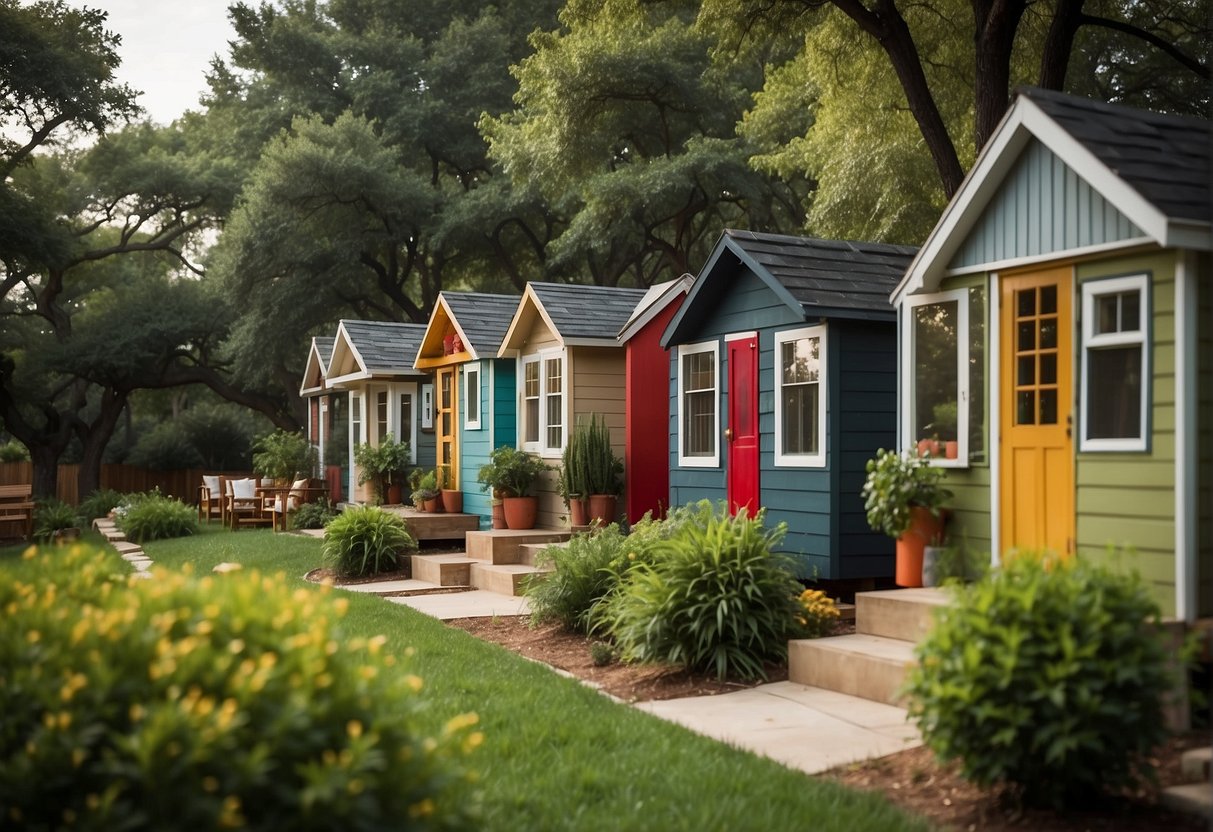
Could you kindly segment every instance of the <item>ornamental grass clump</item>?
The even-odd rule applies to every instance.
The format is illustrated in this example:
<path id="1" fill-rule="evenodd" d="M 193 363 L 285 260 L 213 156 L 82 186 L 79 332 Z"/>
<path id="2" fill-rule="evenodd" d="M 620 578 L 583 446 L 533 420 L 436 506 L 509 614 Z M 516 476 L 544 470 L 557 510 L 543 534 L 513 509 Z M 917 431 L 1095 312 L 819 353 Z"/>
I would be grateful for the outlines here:
<path id="1" fill-rule="evenodd" d="M 136 830 L 193 829 L 469 829 L 467 755 L 481 740 L 471 715 L 455 718 L 438 737 L 419 730 L 422 683 L 384 650 L 384 637 L 353 638 L 343 632 L 347 602 L 324 589 L 288 589 L 283 575 L 264 576 L 255 572 L 203 577 L 159 571 L 152 581 L 131 581 L 125 565 L 113 553 L 81 546 L 28 552 L 22 569 L 0 570 L 0 605 L 6 617 L 0 640 L 0 827 L 30 829 L 86 828 Z"/>
<path id="2" fill-rule="evenodd" d="M 156 491 L 144 494 L 129 495 L 125 500 L 121 511 L 115 510 L 116 524 L 129 540 L 140 543 L 150 541 L 187 536 L 196 533 L 198 527 L 196 510 L 179 500 L 163 496 Z"/>
<path id="3" fill-rule="evenodd" d="M 1145 757 L 1166 737 L 1162 700 L 1178 679 L 1168 666 L 1157 608 L 1140 579 L 1079 558 L 1065 559 L 1020 554 L 975 584 L 955 588 L 952 603 L 937 610 L 934 628 L 917 649 L 918 662 L 907 682 L 911 714 L 929 747 L 944 760 L 958 760 L 964 777 L 983 787 L 1006 786 L 1027 804 L 1059 806 L 1086 801 L 1101 792 L 1113 792 L 1152 774 Z"/>
<path id="4" fill-rule="evenodd" d="M 348 508 L 327 524 L 323 550 L 324 561 L 340 578 L 363 577 L 399 569 L 399 555 L 417 550 L 417 543 L 400 517 L 373 506 Z"/>
<path id="5" fill-rule="evenodd" d="M 732 517 L 723 503 L 714 510 L 701 504 L 680 520 L 676 534 L 652 545 L 652 562 L 637 565 L 607 604 L 604 618 L 624 660 L 678 664 L 697 671 L 714 672 L 721 679 L 732 676 L 744 679 L 766 678 L 766 663 L 785 660 L 788 637 L 793 634 L 797 616 L 802 609 L 796 598 L 802 591 L 786 558 L 772 552 L 787 532 L 784 523 L 771 530 L 763 527 L 763 511 L 751 519 L 744 512 Z"/>
<path id="6" fill-rule="evenodd" d="M 587 633 L 593 629 L 593 612 L 598 602 L 614 589 L 620 578 L 610 567 L 621 558 L 627 540 L 615 523 L 593 533 L 573 535 L 567 546 L 548 546 L 536 556 L 536 566 L 553 569 L 527 585 L 526 595 L 530 602 L 532 622 L 538 624 L 553 620 L 570 630 Z"/>

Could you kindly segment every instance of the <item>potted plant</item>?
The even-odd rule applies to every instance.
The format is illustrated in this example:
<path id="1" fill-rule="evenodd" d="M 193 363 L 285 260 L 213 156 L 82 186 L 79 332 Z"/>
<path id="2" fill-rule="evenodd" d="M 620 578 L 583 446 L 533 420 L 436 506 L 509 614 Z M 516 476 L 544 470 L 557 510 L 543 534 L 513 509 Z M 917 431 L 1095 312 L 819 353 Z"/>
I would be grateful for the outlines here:
<path id="1" fill-rule="evenodd" d="M 478 480 L 482 485 L 482 490 L 491 488 L 494 495 L 502 499 L 506 524 L 509 529 L 529 529 L 534 527 L 538 509 L 537 498 L 529 494 L 539 477 L 549 467 L 536 457 L 512 447 L 503 445 L 493 450 L 490 455 L 490 462 L 479 469 Z"/>
<path id="2" fill-rule="evenodd" d="M 882 449 L 866 464 L 867 476 L 862 492 L 869 525 L 897 540 L 896 584 L 906 587 L 922 586 L 923 550 L 928 542 L 941 539 L 943 523 L 941 505 L 953 495 L 940 484 L 946 471 L 930 465 L 930 460 L 910 450 L 901 453 Z"/>
<path id="3" fill-rule="evenodd" d="M 440 473 L 439 482 L 443 512 L 455 514 L 462 513 L 463 507 L 463 495 L 461 490 L 448 487 L 452 480 L 450 466 L 444 465 L 439 467 Z"/>
<path id="4" fill-rule="evenodd" d="M 412 496 L 415 504 L 420 500 L 425 512 L 437 513 L 441 511 L 440 494 L 438 483 L 437 472 L 432 469 L 422 473 L 418 481 L 418 485 Z"/>
<path id="5" fill-rule="evenodd" d="M 294 480 L 311 477 L 315 470 L 318 462 L 316 450 L 302 432 L 293 432 L 278 430 L 260 437 L 255 443 L 252 459 L 254 472 L 260 477 L 273 479 L 278 486 L 285 486 Z"/>
<path id="6" fill-rule="evenodd" d="M 614 452 L 611 443 L 610 433 L 605 421 L 594 414 L 588 424 L 577 424 L 570 442 L 577 441 L 574 453 L 575 469 L 581 481 L 576 484 L 581 493 L 588 495 L 588 517 L 591 522 L 604 524 L 612 522 L 616 516 L 618 496 L 622 489 L 623 464 Z"/>
<path id="7" fill-rule="evenodd" d="M 580 439 L 581 430 L 579 425 L 571 434 L 562 455 L 562 465 L 558 482 L 560 495 L 569 509 L 570 523 L 574 528 L 588 526 L 588 502 L 586 498 L 584 468 L 581 464 L 580 456 L 577 452 L 581 444 Z"/>
<path id="8" fill-rule="evenodd" d="M 38 501 L 33 513 L 34 537 L 37 541 L 58 543 L 78 539 L 80 534 L 79 521 L 75 507 L 54 498 Z"/>
<path id="9" fill-rule="evenodd" d="M 359 469 L 358 482 L 362 484 L 369 481 L 373 483 L 375 503 L 400 504 L 402 496 L 402 486 L 410 464 L 411 448 L 408 442 L 396 442 L 393 435 L 388 433 L 377 446 L 362 442 L 354 448 L 354 460 Z"/>

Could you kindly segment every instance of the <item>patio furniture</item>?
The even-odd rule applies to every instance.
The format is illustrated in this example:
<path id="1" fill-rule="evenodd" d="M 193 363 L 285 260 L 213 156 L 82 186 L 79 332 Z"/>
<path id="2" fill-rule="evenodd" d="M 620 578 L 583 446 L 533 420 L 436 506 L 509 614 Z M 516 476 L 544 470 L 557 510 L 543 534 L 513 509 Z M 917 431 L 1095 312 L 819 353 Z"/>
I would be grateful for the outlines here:
<path id="1" fill-rule="evenodd" d="M 32 498 L 32 486 L 28 484 L 0 485 L 0 525 L 17 524 L 21 530 L 21 537 L 26 540 L 32 536 L 33 526 L 33 515 L 35 504 Z"/>
<path id="2" fill-rule="evenodd" d="M 274 521 L 273 515 L 269 508 L 272 504 L 272 496 L 266 492 L 273 490 L 272 483 L 251 478 L 226 480 L 227 492 L 224 509 L 227 522 L 233 531 L 245 526 L 273 525 Z"/>
<path id="3" fill-rule="evenodd" d="M 293 482 L 291 486 L 264 489 L 260 492 L 270 497 L 269 511 L 272 517 L 274 531 L 287 531 L 289 514 L 303 504 L 313 502 L 322 496 L 327 496 L 329 492 L 328 486 L 313 486 L 311 480 L 305 478 Z"/>
<path id="4" fill-rule="evenodd" d="M 224 518 L 223 503 L 225 491 L 224 477 L 220 475 L 203 475 L 203 484 L 199 487 L 198 516 L 199 521 L 209 523 L 212 518 L 218 518 L 222 524 Z"/>

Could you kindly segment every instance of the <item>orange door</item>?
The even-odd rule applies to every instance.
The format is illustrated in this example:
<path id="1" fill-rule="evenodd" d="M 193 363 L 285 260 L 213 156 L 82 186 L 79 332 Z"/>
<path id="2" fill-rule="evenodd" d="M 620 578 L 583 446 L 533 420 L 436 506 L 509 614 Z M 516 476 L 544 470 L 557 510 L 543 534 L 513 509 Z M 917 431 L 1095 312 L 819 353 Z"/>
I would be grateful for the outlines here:
<path id="1" fill-rule="evenodd" d="M 752 518 L 759 508 L 759 425 L 757 407 L 758 361 L 757 334 L 748 337 L 729 340 L 727 344 L 728 376 L 728 428 L 726 432 L 727 446 L 727 488 L 730 511 L 735 514 L 743 507 Z"/>
<path id="2" fill-rule="evenodd" d="M 1068 267 L 1001 279 L 1001 428 L 1000 451 L 1001 477 L 1001 542 L 1003 551 L 1011 548 L 1045 550 L 1067 554 L 1074 552 L 1075 506 L 1074 461 L 1072 437 L 1073 409 L 1072 366 L 1072 270 Z"/>
<path id="3" fill-rule="evenodd" d="M 450 366 L 436 371 L 436 451 L 440 488 L 458 489 L 458 402 L 456 378 L 456 367 Z"/>

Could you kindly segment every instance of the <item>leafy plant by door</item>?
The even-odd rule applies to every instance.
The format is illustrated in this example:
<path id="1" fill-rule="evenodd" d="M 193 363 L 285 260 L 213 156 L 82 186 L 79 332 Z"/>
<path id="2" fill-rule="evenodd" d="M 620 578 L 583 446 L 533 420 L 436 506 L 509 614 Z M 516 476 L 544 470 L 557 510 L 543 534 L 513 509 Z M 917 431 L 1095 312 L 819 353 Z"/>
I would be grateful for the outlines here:
<path id="1" fill-rule="evenodd" d="M 867 477 L 862 491 L 868 521 L 871 527 L 893 538 L 901 537 L 910 527 L 912 520 L 912 507 L 928 508 L 937 517 L 944 502 L 953 494 L 940 483 L 946 472 L 941 468 L 930 465 L 929 460 L 908 450 L 901 453 L 882 449 L 875 458 L 867 462 Z"/>
<path id="2" fill-rule="evenodd" d="M 387 485 L 395 482 L 404 483 L 411 463 L 411 447 L 409 441 L 397 442 L 390 432 L 376 445 L 361 443 L 355 446 L 354 459 L 359 472 L 358 477 L 359 484 L 372 482 L 377 501 L 383 502 Z"/>
<path id="3" fill-rule="evenodd" d="M 539 458 L 510 446 L 502 445 L 492 451 L 488 463 L 480 467 L 477 480 L 482 484 L 482 490 L 491 489 L 494 496 L 508 497 L 529 495 L 543 472 L 549 469 Z"/>

